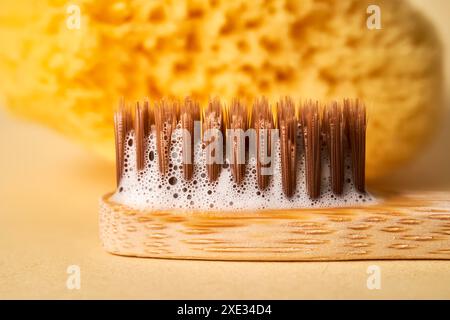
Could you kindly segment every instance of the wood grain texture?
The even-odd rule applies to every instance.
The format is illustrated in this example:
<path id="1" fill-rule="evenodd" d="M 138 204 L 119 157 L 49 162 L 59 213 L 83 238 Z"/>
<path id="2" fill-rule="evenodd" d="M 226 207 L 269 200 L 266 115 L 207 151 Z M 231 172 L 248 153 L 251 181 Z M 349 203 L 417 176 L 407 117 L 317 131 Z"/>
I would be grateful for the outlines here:
<path id="1" fill-rule="evenodd" d="M 380 203 L 364 207 L 253 211 L 239 212 L 209 212 L 166 210 L 154 211 L 140 211 L 109 201 L 110 194 L 105 195 L 100 201 L 100 238 L 105 249 L 114 254 L 143 257 L 187 259 L 276 261 L 339 260 L 398 259 L 450 259 L 450 192 L 423 192 L 385 195 Z"/>

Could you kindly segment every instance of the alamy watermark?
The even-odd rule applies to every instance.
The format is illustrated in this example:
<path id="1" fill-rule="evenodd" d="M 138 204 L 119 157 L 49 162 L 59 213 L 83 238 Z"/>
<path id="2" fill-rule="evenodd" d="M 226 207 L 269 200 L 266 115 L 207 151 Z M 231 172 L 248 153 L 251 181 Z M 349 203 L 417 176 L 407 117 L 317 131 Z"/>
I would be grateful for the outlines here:
<path id="1" fill-rule="evenodd" d="M 371 290 L 380 290 L 381 288 L 381 268 L 377 265 L 372 265 L 368 266 L 366 271 L 368 275 L 368 277 L 366 283 L 368 289 Z"/>
<path id="2" fill-rule="evenodd" d="M 81 10 L 79 6 L 74 4 L 71 4 L 67 6 L 66 13 L 67 14 L 66 25 L 69 30 L 79 30 L 81 27 Z"/>
<path id="3" fill-rule="evenodd" d="M 277 153 L 277 148 L 279 144 L 279 129 L 260 129 L 248 128 L 247 130 L 239 129 L 227 129 L 223 132 L 218 129 L 208 129 L 201 133 L 201 121 L 194 121 L 194 135 L 193 140 L 190 132 L 185 129 L 178 128 L 173 134 L 179 133 L 178 138 L 182 138 L 186 141 L 193 141 L 196 146 L 201 140 L 205 157 L 206 164 L 223 164 L 227 162 L 230 164 L 246 164 L 248 159 L 253 158 L 257 158 L 262 167 L 261 173 L 264 175 L 273 175 L 273 160 Z M 188 164 L 192 164 L 192 145 L 189 143 L 183 143 L 183 163 Z M 240 150 L 240 152 L 236 152 L 237 157 L 233 156 L 234 150 Z"/>
<path id="4" fill-rule="evenodd" d="M 80 290 L 81 288 L 81 270 L 79 265 L 69 265 L 66 270 L 66 272 L 68 275 L 66 282 L 66 288 L 70 290 Z"/>
<path id="5" fill-rule="evenodd" d="M 373 5 L 373 4 L 368 6 L 366 12 L 369 16 L 368 16 L 366 21 L 366 25 L 369 30 L 378 30 L 382 29 L 381 16 L 381 8 L 377 5 Z"/>

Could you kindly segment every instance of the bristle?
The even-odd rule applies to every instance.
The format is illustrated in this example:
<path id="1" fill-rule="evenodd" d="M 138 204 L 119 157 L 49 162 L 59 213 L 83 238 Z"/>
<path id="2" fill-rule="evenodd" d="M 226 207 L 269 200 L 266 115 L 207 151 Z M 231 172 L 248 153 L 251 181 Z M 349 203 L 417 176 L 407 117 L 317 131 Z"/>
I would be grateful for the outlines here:
<path id="1" fill-rule="evenodd" d="M 128 106 L 126 106 L 124 100 L 121 98 L 118 108 L 115 112 L 114 117 L 115 138 L 116 156 L 116 182 L 119 186 L 123 171 L 124 165 L 125 143 L 126 136 L 132 127 L 132 115 L 130 111 Z"/>
<path id="2" fill-rule="evenodd" d="M 330 167 L 331 191 L 338 196 L 344 193 L 345 177 L 345 158 L 350 153 L 353 184 L 358 192 L 365 192 L 365 168 L 366 108 L 360 100 L 344 100 L 343 106 L 335 101 L 325 106 L 321 112 L 317 101 L 310 101 L 299 107 L 298 113 L 291 98 L 285 97 L 272 107 L 266 98 L 256 99 L 250 109 L 237 99 L 233 99 L 229 108 L 222 106 L 220 100 L 216 98 L 211 100 L 202 112 L 202 140 L 206 158 L 206 173 L 210 182 L 216 182 L 220 175 L 225 154 L 224 146 L 228 145 L 227 154 L 233 181 L 237 185 L 244 184 L 247 162 L 253 155 L 250 145 L 255 146 L 256 176 L 258 189 L 265 190 L 270 186 L 271 178 L 270 167 L 275 145 L 272 129 L 278 128 L 280 153 L 282 190 L 287 198 L 291 198 L 297 190 L 298 139 L 302 139 L 305 162 L 305 170 L 306 192 L 311 199 L 319 198 L 321 191 L 321 154 L 322 142 L 326 143 Z M 145 170 L 145 161 L 148 150 L 147 142 L 150 132 L 154 132 L 160 174 L 165 176 L 169 169 L 172 134 L 177 127 L 182 129 L 182 172 L 185 180 L 190 180 L 194 177 L 195 121 L 200 120 L 200 108 L 198 102 L 186 97 L 183 103 L 161 100 L 150 110 L 148 99 L 132 107 L 121 100 L 114 116 L 117 185 L 119 186 L 126 166 L 134 164 L 126 163 L 127 135 L 134 130 L 134 137 L 137 171 Z M 248 144 L 246 140 L 250 123 L 255 132 L 250 134 Z"/>
<path id="3" fill-rule="evenodd" d="M 323 116 L 323 129 L 327 146 L 330 162 L 331 186 L 334 194 L 339 195 L 343 193 L 344 177 L 344 141 L 343 143 L 344 135 L 344 118 L 342 109 L 335 100 L 328 107 L 324 109 Z"/>
<path id="4" fill-rule="evenodd" d="M 180 109 L 180 118 L 181 126 L 183 130 L 182 137 L 183 141 L 182 145 L 183 165 L 183 175 L 185 180 L 191 180 L 193 175 L 194 161 L 194 122 L 199 120 L 199 104 L 191 99 L 190 98 L 186 98 Z"/>
<path id="5" fill-rule="evenodd" d="M 124 128 L 124 124 L 123 117 L 121 109 L 121 105 L 120 104 L 118 110 L 115 111 L 114 116 L 114 126 L 115 140 L 116 162 L 116 185 L 119 186 L 122 175 L 123 162 L 124 152 L 124 140 L 123 136 Z"/>
<path id="6" fill-rule="evenodd" d="M 366 133 L 366 110 L 365 106 L 361 101 L 357 99 L 353 101 L 348 99 L 344 101 L 344 109 L 347 126 L 347 132 L 351 155 L 353 180 L 356 189 L 360 192 L 365 192 L 365 155 Z"/>
<path id="7" fill-rule="evenodd" d="M 316 198 L 320 196 L 321 174 L 321 157 L 320 153 L 321 143 L 320 138 L 321 134 L 319 110 L 318 102 L 309 101 L 302 107 L 301 112 L 305 157 L 305 168 L 307 192 L 310 198 Z"/>
<path id="8" fill-rule="evenodd" d="M 155 104 L 154 113 L 156 136 L 157 148 L 159 163 L 159 169 L 161 174 L 165 175 L 167 172 L 169 164 L 169 153 L 170 149 L 172 132 L 176 129 L 176 123 L 177 107 L 176 102 L 169 102 L 165 100 L 161 100 L 160 103 Z"/>
<path id="9" fill-rule="evenodd" d="M 295 107 L 293 102 L 288 96 L 279 102 L 277 106 L 278 114 L 278 124 L 280 135 L 281 162 L 283 191 L 287 197 L 292 197 L 294 194 L 296 189 L 297 171 L 297 143 L 296 139 L 297 135 L 297 119 L 295 113 Z"/>
<path id="10" fill-rule="evenodd" d="M 145 153 L 146 141 L 149 130 L 149 122 L 148 103 L 141 105 L 137 101 L 135 111 L 134 127 L 136 148 L 136 160 L 137 170 L 139 171 L 144 169 L 145 161 Z"/>
<path id="11" fill-rule="evenodd" d="M 271 112 L 267 98 L 262 98 L 256 100 L 253 106 L 253 127 L 256 132 L 256 155 L 257 183 L 260 190 L 263 190 L 267 188 L 269 184 L 271 175 L 262 172 L 264 168 L 267 169 L 272 165 L 265 159 L 271 159 L 272 156 L 271 151 L 272 146 L 271 129 L 274 129 L 274 123 L 272 111 Z"/>
<path id="12" fill-rule="evenodd" d="M 144 107 L 147 109 L 148 117 L 147 136 L 148 135 L 152 132 L 152 126 L 156 125 L 155 124 L 154 112 L 151 108 L 151 107 L 150 103 L 148 99 L 145 99 L 144 102 Z"/>
<path id="13" fill-rule="evenodd" d="M 233 178 L 236 184 L 239 185 L 243 182 L 245 174 L 245 159 L 246 155 L 245 138 L 245 132 L 247 129 L 247 110 L 243 104 L 237 99 L 233 99 L 228 113 L 227 126 L 227 138 L 231 138 L 231 150 L 230 165 Z"/>
<path id="14" fill-rule="evenodd" d="M 205 148 L 212 143 L 222 143 L 223 148 L 223 140 L 220 140 L 223 135 L 223 116 L 221 104 L 218 98 L 209 101 L 206 110 L 204 110 L 203 119 L 203 143 L 205 144 Z M 221 163 L 216 163 L 211 159 L 217 158 L 218 155 L 214 154 L 220 150 L 217 148 L 211 148 L 211 154 L 206 153 L 206 168 L 208 177 L 210 182 L 213 182 L 217 180 L 220 174 L 221 168 Z M 205 140 L 205 132 L 209 132 L 210 136 Z M 222 149 L 219 151 L 223 153 Z M 223 154 L 219 157 L 222 158 Z"/>

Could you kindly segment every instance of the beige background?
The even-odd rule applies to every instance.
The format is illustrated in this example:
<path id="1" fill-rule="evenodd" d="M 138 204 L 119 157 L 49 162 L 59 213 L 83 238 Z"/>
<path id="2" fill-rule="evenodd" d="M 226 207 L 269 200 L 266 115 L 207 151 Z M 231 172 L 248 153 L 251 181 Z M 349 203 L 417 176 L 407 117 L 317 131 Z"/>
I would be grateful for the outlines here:
<path id="1" fill-rule="evenodd" d="M 14 119 L 0 110 L 0 298 L 173 298 L 177 299 L 212 298 L 262 299 L 297 298 L 450 298 L 450 261 L 376 261 L 342 262 L 276 263 L 185 261 L 127 258 L 107 254 L 100 246 L 97 230 L 97 204 L 99 196 L 114 188 L 114 167 L 110 164 L 105 164 L 81 148 L 41 127 Z M 391 185 L 427 188 L 449 188 L 450 182 L 449 155 L 450 121 L 447 121 L 428 148 L 418 160 L 389 178 Z M 450 0 L 415 0 L 417 6 L 434 20 L 444 39 L 448 56 L 450 42 L 449 25 Z M 66 288 L 66 268 L 73 263 L 81 267 L 81 289 L 71 291 Z M 368 290 L 366 268 L 373 264 L 381 266 L 382 290 Z M 448 62 L 445 67 L 446 74 L 450 75 Z"/>

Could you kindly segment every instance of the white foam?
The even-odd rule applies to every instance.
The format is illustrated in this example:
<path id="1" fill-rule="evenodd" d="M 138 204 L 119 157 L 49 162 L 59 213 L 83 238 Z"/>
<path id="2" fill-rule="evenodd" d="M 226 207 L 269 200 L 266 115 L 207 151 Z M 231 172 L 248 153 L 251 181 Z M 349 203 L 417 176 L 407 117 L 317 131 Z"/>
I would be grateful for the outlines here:
<path id="1" fill-rule="evenodd" d="M 241 186 L 237 186 L 233 181 L 229 165 L 225 165 L 221 172 L 219 179 L 214 183 L 209 182 L 206 171 L 204 151 L 200 141 L 194 146 L 194 174 L 191 181 L 185 181 L 182 174 L 181 137 L 181 129 L 176 129 L 172 136 L 169 170 L 165 177 L 160 175 L 158 167 L 158 155 L 156 151 L 156 141 L 154 133 L 148 136 L 145 160 L 145 169 L 138 173 L 136 167 L 134 133 L 130 132 L 127 137 L 124 173 L 120 184 L 112 198 L 116 202 L 138 209 L 184 209 L 207 210 L 224 210 L 228 211 L 239 210 L 299 208 L 310 207 L 339 207 L 374 203 L 375 199 L 369 194 L 361 194 L 356 191 L 351 181 L 350 159 L 346 159 L 345 174 L 345 182 L 343 194 L 339 197 L 333 194 L 330 187 L 330 168 L 326 153 L 322 151 L 322 175 L 321 194 L 320 198 L 313 200 L 308 197 L 306 190 L 304 166 L 304 157 L 299 144 L 299 159 L 296 192 L 292 198 L 287 198 L 282 191 L 280 156 L 278 152 L 274 159 L 274 172 L 269 187 L 264 191 L 260 191 L 257 185 L 256 172 L 256 162 L 254 158 L 250 158 L 246 168 L 245 180 Z"/>

